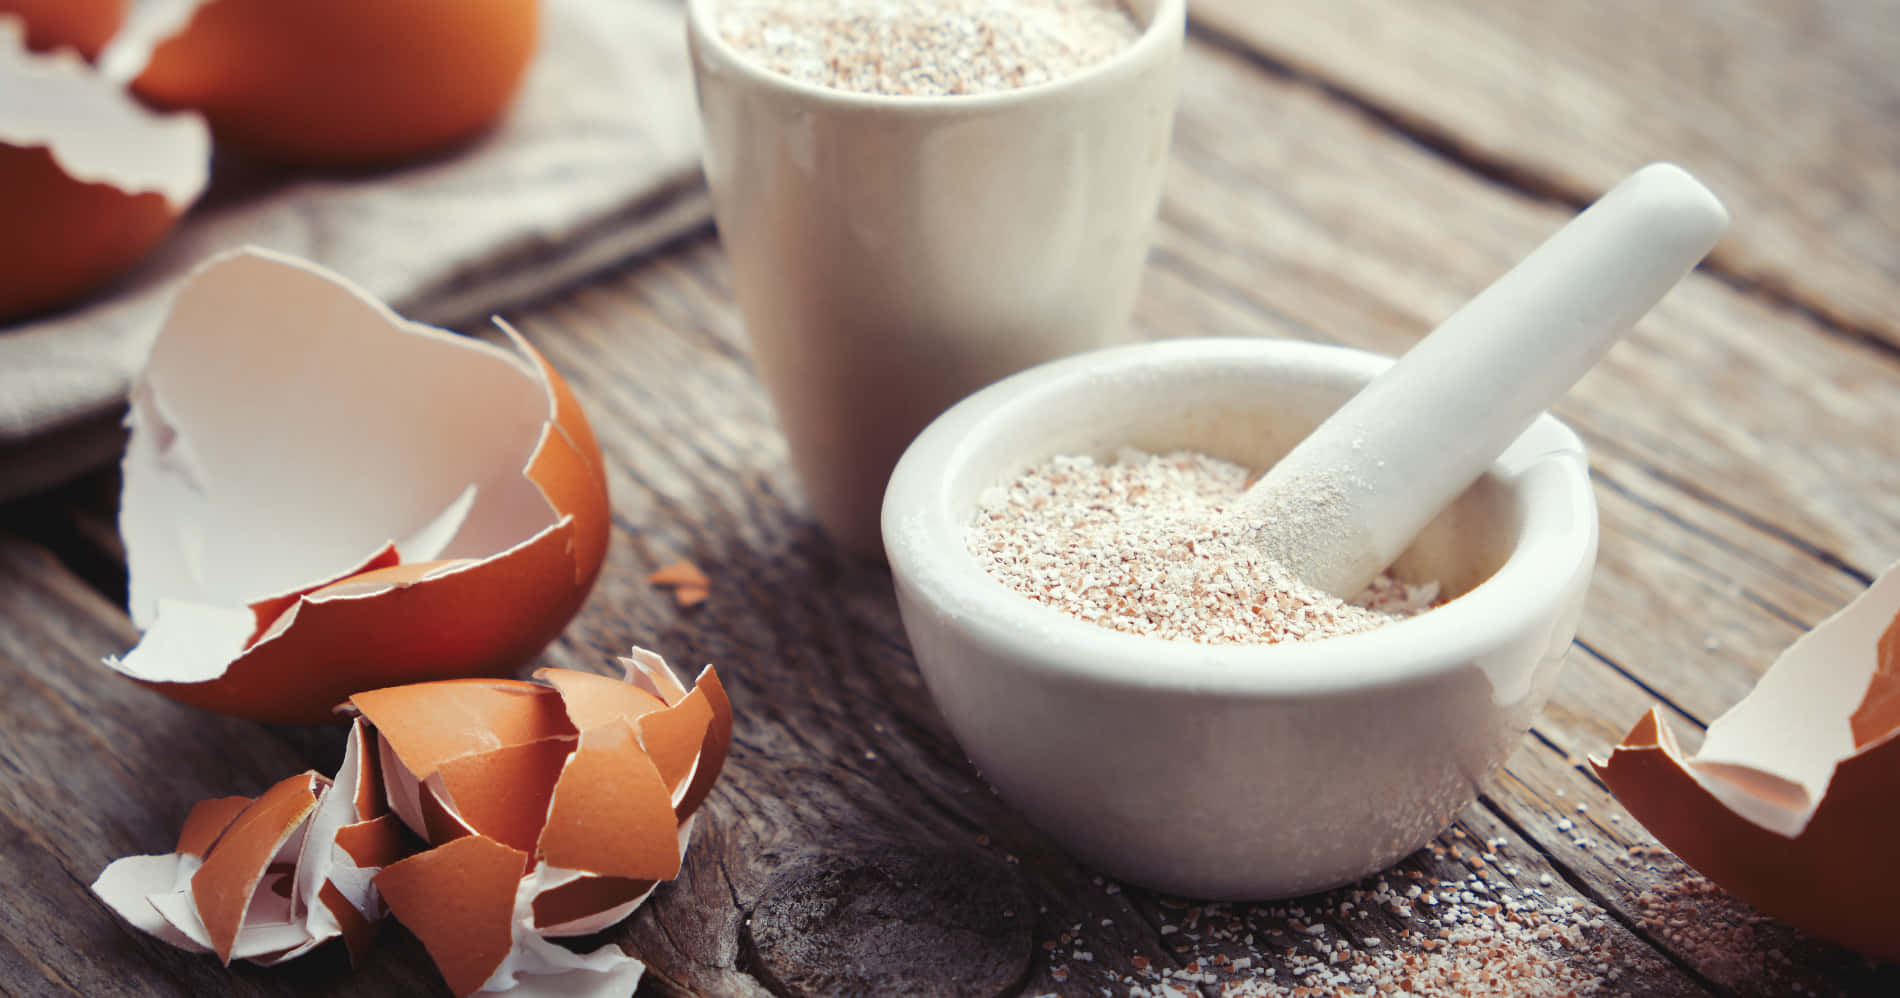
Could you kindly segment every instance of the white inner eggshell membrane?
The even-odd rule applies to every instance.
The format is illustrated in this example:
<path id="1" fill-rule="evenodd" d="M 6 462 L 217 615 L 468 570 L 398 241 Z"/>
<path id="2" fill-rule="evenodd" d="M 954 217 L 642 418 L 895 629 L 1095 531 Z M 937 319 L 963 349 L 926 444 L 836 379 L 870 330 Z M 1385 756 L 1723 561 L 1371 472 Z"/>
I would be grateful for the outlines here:
<path id="1" fill-rule="evenodd" d="M 133 618 L 149 627 L 161 599 L 234 607 L 334 579 L 389 542 L 433 537 L 403 559 L 485 558 L 525 542 L 557 521 L 552 507 L 522 472 L 553 410 L 549 393 L 528 364 L 486 343 L 406 321 L 373 299 L 298 260 L 248 249 L 207 263 L 180 291 L 134 394 L 121 521 L 127 548 Z"/>
<path id="2" fill-rule="evenodd" d="M 23 148 L 46 147 L 62 170 L 78 181 L 107 184 L 130 194 L 159 192 L 178 212 L 193 203 L 208 181 L 211 154 L 209 130 L 196 113 L 159 113 L 144 108 L 118 85 L 101 76 L 69 49 L 42 55 L 25 50 L 23 25 L 15 15 L 0 14 L 0 139 L 0 143 Z"/>
<path id="3" fill-rule="evenodd" d="M 1900 564 L 1884 572 L 1867 591 L 1789 646 L 1745 698 L 1710 725 L 1700 750 L 1688 764 L 1700 783 L 1732 810 L 1767 829 L 1789 837 L 1800 835 L 1823 797 L 1836 765 L 1855 751 L 1850 719 L 1865 697 L 1876 668 L 1878 641 L 1900 606 Z M 1799 786 L 1805 800 L 1793 800 L 1773 786 L 1751 785 L 1744 773 L 1750 769 Z"/>

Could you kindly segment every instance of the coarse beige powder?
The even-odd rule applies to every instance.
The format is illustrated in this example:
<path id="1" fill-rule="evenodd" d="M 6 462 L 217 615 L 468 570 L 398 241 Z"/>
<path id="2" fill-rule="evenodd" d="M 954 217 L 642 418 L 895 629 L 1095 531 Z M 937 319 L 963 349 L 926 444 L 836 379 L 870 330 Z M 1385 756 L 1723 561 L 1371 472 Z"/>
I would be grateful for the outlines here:
<path id="1" fill-rule="evenodd" d="M 1261 554 L 1246 524 L 1231 512 L 1248 484 L 1249 472 L 1239 465 L 1184 450 L 1158 456 L 1126 449 L 1108 464 L 1086 456 L 1056 456 L 984 495 L 967 539 L 970 551 L 994 577 L 1029 598 L 1100 626 L 1130 633 L 1210 644 L 1249 644 L 1318 639 L 1366 631 L 1429 609 L 1438 600 L 1439 584 L 1408 585 L 1383 575 L 1349 603 L 1310 587 Z"/>
<path id="2" fill-rule="evenodd" d="M 807 83 L 853 92 L 899 96 L 943 96 L 977 94 L 1037 85 L 1068 76 L 1103 61 L 1130 45 L 1141 34 L 1138 25 L 1118 0 L 727 0 L 719 6 L 718 31 L 726 41 L 773 71 Z"/>

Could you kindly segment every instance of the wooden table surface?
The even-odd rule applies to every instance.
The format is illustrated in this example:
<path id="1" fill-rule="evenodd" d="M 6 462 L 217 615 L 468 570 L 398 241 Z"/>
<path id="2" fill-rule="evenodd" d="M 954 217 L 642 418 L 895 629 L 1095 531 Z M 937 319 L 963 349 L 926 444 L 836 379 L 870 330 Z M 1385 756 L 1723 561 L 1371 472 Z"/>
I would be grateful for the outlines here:
<path id="1" fill-rule="evenodd" d="M 543 663 L 595 670 L 636 642 L 689 666 L 716 663 L 739 713 L 731 763 L 707 807 L 684 874 L 613 935 L 652 965 L 642 992 L 735 995 L 788 993 L 1269 995 L 1392 957 L 1411 959 L 1424 980 L 1466 949 L 1440 914 L 1460 890 L 1481 922 L 1487 896 L 1544 916 L 1570 908 L 1576 936 L 1518 947 L 1605 994 L 1900 994 L 1900 971 L 1808 939 L 1703 887 L 1630 821 L 1585 765 L 1658 701 L 1688 740 L 1743 695 L 1782 647 L 1853 596 L 1900 551 L 1900 5 L 1887 0 L 1349 1 L 1294 4 L 1195 0 L 1171 169 L 1136 321 L 1143 334 L 1300 337 L 1397 353 L 1627 171 L 1657 158 L 1689 166 L 1729 203 L 1732 233 L 1556 410 L 1586 439 L 1601 510 L 1602 550 L 1580 630 L 1553 698 L 1514 756 L 1439 840 L 1381 878 L 1290 904 L 1202 906 L 1101 880 L 1012 813 L 966 763 L 918 680 L 883 566 L 841 556 L 809 522 L 753 365 L 712 228 L 510 316 L 570 380 L 603 439 L 616 531 L 598 589 Z M 342 733 L 261 726 L 198 714 L 114 676 L 98 660 L 131 646 L 111 472 L 0 509 L 0 993 L 101 995 L 445 994 L 412 936 L 388 927 L 372 960 L 352 973 L 338 951 L 270 971 L 184 955 L 122 928 L 85 888 L 112 857 L 167 849 L 193 801 L 258 790 L 304 767 L 335 768 Z M 713 577 L 710 600 L 681 610 L 643 578 L 684 557 Z M 1440 901 L 1404 910 L 1371 897 L 1381 882 Z M 1451 989 L 1488 993 L 1469 975 Z"/>

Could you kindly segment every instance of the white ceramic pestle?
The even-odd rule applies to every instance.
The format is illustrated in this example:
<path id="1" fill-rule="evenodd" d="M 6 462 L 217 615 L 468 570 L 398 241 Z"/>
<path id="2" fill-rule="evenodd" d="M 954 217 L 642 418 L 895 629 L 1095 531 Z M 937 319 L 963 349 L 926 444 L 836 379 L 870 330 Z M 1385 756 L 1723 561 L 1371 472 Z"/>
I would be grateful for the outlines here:
<path id="1" fill-rule="evenodd" d="M 1264 475 L 1244 496 L 1238 513 L 1255 525 L 1264 550 L 1310 584 L 1337 595 L 1355 594 L 1401 553 L 1424 526 L 1471 484 L 1524 429 L 1600 359 L 1610 346 L 1708 253 L 1727 226 L 1728 214 L 1718 199 L 1686 171 L 1670 163 L 1645 166 L 1621 182 L 1415 345 L 1389 369 L 1343 405 Z"/>

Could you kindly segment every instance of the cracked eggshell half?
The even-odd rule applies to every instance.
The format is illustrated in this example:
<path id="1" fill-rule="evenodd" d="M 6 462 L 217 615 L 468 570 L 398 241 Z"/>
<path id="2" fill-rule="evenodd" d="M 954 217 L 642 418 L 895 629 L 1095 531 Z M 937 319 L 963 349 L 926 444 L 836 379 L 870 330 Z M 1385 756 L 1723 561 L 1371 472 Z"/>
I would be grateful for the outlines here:
<path id="1" fill-rule="evenodd" d="M 1900 963 L 1900 734 L 1900 564 L 1895 564 L 1855 601 L 1792 644 L 1775 662 L 1750 694 L 1710 726 L 1699 753 L 1685 756 L 1658 710 L 1652 710 L 1605 760 L 1591 759 L 1596 771 L 1634 817 L 1685 862 L 1740 899 L 1807 932 L 1874 958 Z"/>
<path id="2" fill-rule="evenodd" d="M 538 0 L 155 0 L 142 6 L 101 62 L 146 100 L 163 107 L 197 109 L 206 115 L 218 139 L 262 156 L 310 165 L 352 167 L 389 164 L 435 153 L 482 132 L 503 114 L 520 84 L 537 46 Z"/>
<path id="3" fill-rule="evenodd" d="M 403 319 L 337 276 L 290 257 L 249 248 L 213 259 L 187 279 L 132 391 L 120 524 L 127 551 L 131 615 L 144 636 L 114 667 L 177 700 L 229 714 L 279 723 L 328 723 L 333 707 L 363 690 L 455 677 L 504 675 L 532 658 L 565 627 L 592 587 L 608 545 L 608 503 L 600 450 L 574 397 L 544 360 L 510 329 L 515 352 Z"/>
<path id="4" fill-rule="evenodd" d="M 67 304 L 128 269 L 155 247 L 203 190 L 209 177 L 210 136 L 202 120 L 195 114 L 160 114 L 147 110 L 68 49 L 44 55 L 28 51 L 20 18 L 0 11 L 0 233 L 0 323 Z"/>

